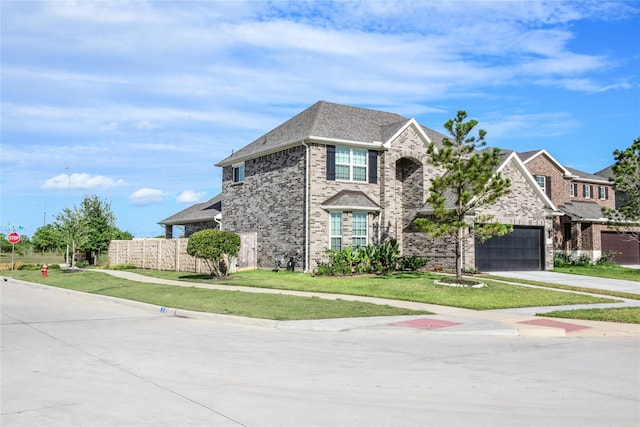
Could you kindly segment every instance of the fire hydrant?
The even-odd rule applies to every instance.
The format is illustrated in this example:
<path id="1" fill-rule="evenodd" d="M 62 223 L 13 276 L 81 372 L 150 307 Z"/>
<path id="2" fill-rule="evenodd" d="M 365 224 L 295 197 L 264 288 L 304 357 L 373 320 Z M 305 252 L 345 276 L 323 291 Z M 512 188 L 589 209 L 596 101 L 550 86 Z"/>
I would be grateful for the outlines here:
<path id="1" fill-rule="evenodd" d="M 47 264 L 43 264 L 41 268 L 41 272 L 43 277 L 47 277 L 48 275 L 48 268 Z"/>

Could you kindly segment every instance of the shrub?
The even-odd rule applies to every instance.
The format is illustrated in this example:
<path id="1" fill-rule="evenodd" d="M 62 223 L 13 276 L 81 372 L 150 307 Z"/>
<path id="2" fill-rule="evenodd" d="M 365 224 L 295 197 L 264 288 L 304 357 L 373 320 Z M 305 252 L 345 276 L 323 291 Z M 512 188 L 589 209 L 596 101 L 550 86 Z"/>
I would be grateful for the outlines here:
<path id="1" fill-rule="evenodd" d="M 611 265 L 613 264 L 613 260 L 616 256 L 620 255 L 620 252 L 612 251 L 607 251 L 597 260 L 596 264 L 599 265 Z"/>
<path id="2" fill-rule="evenodd" d="M 316 274 L 321 275 L 347 275 L 365 273 L 385 273 L 400 270 L 406 270 L 415 271 L 425 267 L 429 260 L 415 256 L 407 257 L 400 257 L 399 252 L 399 245 L 395 239 L 392 239 L 376 245 L 370 244 L 364 247 L 356 248 L 349 247 L 341 250 L 327 250 L 329 257 L 329 263 L 318 263 L 316 270 Z"/>
<path id="3" fill-rule="evenodd" d="M 430 260 L 427 258 L 421 258 L 416 256 L 412 256 L 408 257 L 404 256 L 399 258 L 400 269 L 407 271 L 416 271 L 421 269 L 425 267 Z"/>
<path id="4" fill-rule="evenodd" d="M 566 252 L 562 251 L 563 252 L 555 252 L 554 255 L 554 266 L 556 267 L 560 267 L 564 266 L 571 265 L 573 261 L 571 255 Z"/>
<path id="5" fill-rule="evenodd" d="M 125 270 L 134 269 L 138 268 L 134 265 L 128 264 L 115 264 L 117 265 L 112 265 L 108 266 L 108 269 L 113 270 Z"/>

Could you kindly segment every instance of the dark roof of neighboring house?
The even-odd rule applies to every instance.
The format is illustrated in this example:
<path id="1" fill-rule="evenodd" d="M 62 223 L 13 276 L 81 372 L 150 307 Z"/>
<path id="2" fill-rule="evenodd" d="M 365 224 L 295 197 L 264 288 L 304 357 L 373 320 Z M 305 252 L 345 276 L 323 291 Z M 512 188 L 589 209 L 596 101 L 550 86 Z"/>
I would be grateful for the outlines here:
<path id="1" fill-rule="evenodd" d="M 339 207 L 364 208 L 365 209 L 378 209 L 381 207 L 365 194 L 361 191 L 349 190 L 342 190 L 321 204 L 322 208 Z"/>
<path id="2" fill-rule="evenodd" d="M 205 202 L 195 204 L 157 223 L 159 224 L 166 225 L 181 225 L 199 222 L 208 222 L 213 221 L 216 216 L 221 213 L 222 209 L 221 202 L 222 198 L 222 194 L 219 194 Z"/>
<path id="3" fill-rule="evenodd" d="M 218 163 L 217 167 L 230 164 L 234 161 L 240 161 L 289 147 L 311 138 L 349 141 L 363 143 L 386 142 L 410 120 L 398 114 L 376 110 L 338 104 L 323 101 L 319 101 L 313 105 L 250 143 Z M 432 141 L 438 142 L 445 136 L 421 125 L 421 128 Z"/>
<path id="4" fill-rule="evenodd" d="M 541 151 L 542 150 L 534 150 L 530 151 L 522 152 L 517 152 L 517 154 L 522 161 L 525 161 Z"/>
<path id="5" fill-rule="evenodd" d="M 614 177 L 613 168 L 613 164 L 597 172 L 595 172 L 595 175 L 602 177 L 608 180 Z"/>
<path id="6" fill-rule="evenodd" d="M 577 177 L 577 179 L 593 181 L 597 181 L 605 183 L 609 183 L 608 179 L 603 177 L 603 176 L 593 174 L 568 167 L 564 166 L 569 172 Z"/>
<path id="7" fill-rule="evenodd" d="M 598 203 L 590 201 L 574 201 L 557 207 L 574 220 L 594 220 L 603 218 L 602 207 Z"/>

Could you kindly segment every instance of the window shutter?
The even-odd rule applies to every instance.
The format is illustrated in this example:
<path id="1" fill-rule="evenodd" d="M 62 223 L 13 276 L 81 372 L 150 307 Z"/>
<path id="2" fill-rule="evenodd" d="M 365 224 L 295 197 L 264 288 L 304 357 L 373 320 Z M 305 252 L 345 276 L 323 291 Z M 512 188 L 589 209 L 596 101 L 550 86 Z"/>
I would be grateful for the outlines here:
<path id="1" fill-rule="evenodd" d="M 551 177 L 549 176 L 545 176 L 545 186 L 546 194 L 550 199 L 551 197 Z"/>
<path id="2" fill-rule="evenodd" d="M 593 186 L 592 185 L 588 186 L 590 187 L 590 197 L 595 199 L 597 197 L 594 194 Z"/>
<path id="3" fill-rule="evenodd" d="M 608 187 L 605 186 L 604 189 L 605 200 L 608 200 Z"/>
<path id="4" fill-rule="evenodd" d="M 326 166 L 327 180 L 335 180 L 335 146 L 331 145 L 326 145 Z"/>
<path id="5" fill-rule="evenodd" d="M 377 151 L 373 150 L 368 150 L 368 182 L 373 184 L 377 184 Z"/>

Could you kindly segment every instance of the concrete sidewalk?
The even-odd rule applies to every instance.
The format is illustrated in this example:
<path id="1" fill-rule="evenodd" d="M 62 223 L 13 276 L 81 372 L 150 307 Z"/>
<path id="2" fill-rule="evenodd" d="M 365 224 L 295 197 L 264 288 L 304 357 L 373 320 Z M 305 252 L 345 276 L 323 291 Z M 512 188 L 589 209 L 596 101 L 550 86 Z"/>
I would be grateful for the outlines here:
<path id="1" fill-rule="evenodd" d="M 285 329 L 298 329 L 324 331 L 343 331 L 366 328 L 374 328 L 399 330 L 408 328 L 442 334 L 477 335 L 575 336 L 640 336 L 640 325 L 567 319 L 545 319 L 535 314 L 561 309 L 622 307 L 627 306 L 640 306 L 640 301 L 612 298 L 621 302 L 580 306 L 554 307 L 531 307 L 516 309 L 481 311 L 413 302 L 361 296 L 294 291 L 236 286 L 214 285 L 155 278 L 127 271 L 113 270 L 94 270 L 129 280 L 178 286 L 259 293 L 280 294 L 336 300 L 358 301 L 418 310 L 431 311 L 434 315 L 328 319 L 292 321 L 274 321 L 216 314 L 195 312 L 165 307 L 148 306 L 147 308 L 171 315 L 263 326 Z"/>

